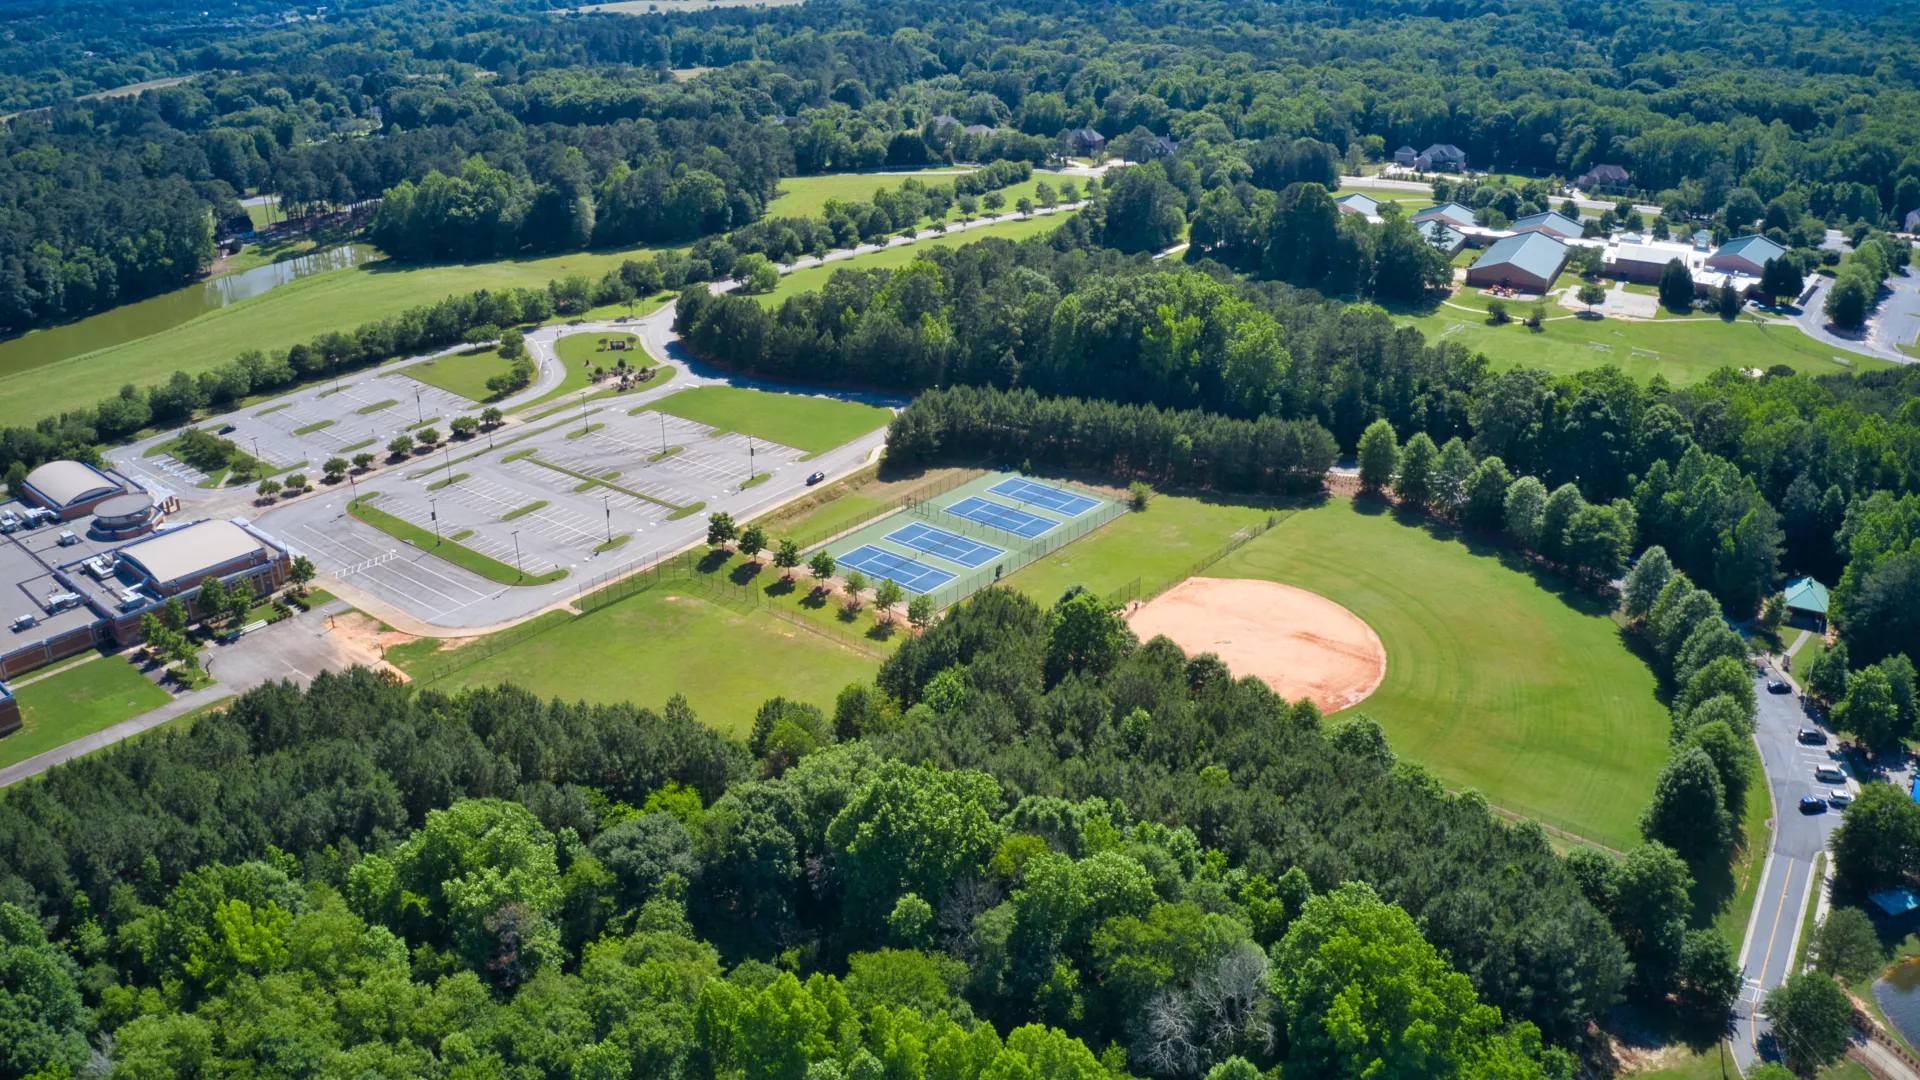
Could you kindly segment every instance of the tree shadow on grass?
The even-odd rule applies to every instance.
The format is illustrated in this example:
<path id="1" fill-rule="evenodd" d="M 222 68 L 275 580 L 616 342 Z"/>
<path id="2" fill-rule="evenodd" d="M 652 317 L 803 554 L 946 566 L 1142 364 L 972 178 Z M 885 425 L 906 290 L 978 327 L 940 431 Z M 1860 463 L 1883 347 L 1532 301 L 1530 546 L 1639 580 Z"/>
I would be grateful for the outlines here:
<path id="1" fill-rule="evenodd" d="M 732 568 L 728 575 L 730 580 L 736 585 L 744 587 L 752 584 L 761 572 L 764 564 L 756 560 L 747 560 L 740 563 Z"/>
<path id="2" fill-rule="evenodd" d="M 695 563 L 695 569 L 701 574 L 712 574 L 720 570 L 731 558 L 731 554 L 722 548 L 712 548 Z"/>
<path id="3" fill-rule="evenodd" d="M 1671 1046 L 1683 1046 L 1695 1054 L 1713 1054 L 1731 1030 L 1730 1016 L 1701 1017 L 1661 1000 L 1627 1002 L 1608 1013 L 1601 1026 L 1624 1048 L 1633 1051 L 1648 1052 Z M 1730 1080 L 1741 1075 L 1730 1059 L 1724 1058 L 1720 1074 Z"/>
<path id="4" fill-rule="evenodd" d="M 851 625 L 858 617 L 862 609 L 843 605 L 836 610 L 836 617 L 840 622 Z"/>
<path id="5" fill-rule="evenodd" d="M 799 602 L 802 607 L 816 611 L 824 609 L 828 602 L 829 594 L 825 588 L 815 585 Z"/>
<path id="6" fill-rule="evenodd" d="M 796 584 L 792 579 L 783 575 L 778 577 L 767 585 L 763 591 L 769 598 L 787 597 L 796 591 Z"/>
<path id="7" fill-rule="evenodd" d="M 891 623 L 876 623 L 867 630 L 865 636 L 869 639 L 883 643 L 891 640 L 896 632 L 896 626 Z"/>
<path id="8" fill-rule="evenodd" d="M 1691 929 L 1710 928 L 1718 914 L 1728 907 L 1739 888 L 1733 874 L 1733 863 L 1743 852 L 1745 846 L 1737 834 L 1736 841 L 1721 859 L 1709 858 L 1688 865 L 1694 877 L 1694 885 L 1690 892 L 1692 911 L 1689 923 Z M 1766 782 L 1764 775 L 1749 779 L 1748 798 L 1754 797 L 1753 784 Z M 1736 829 L 1741 818 L 1736 816 Z"/>

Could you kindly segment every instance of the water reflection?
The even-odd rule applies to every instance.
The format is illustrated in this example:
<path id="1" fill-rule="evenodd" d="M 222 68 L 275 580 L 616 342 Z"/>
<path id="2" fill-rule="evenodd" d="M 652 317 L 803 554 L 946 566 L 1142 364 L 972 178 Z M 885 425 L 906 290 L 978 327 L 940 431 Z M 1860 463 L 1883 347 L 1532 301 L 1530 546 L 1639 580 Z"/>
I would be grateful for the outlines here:
<path id="1" fill-rule="evenodd" d="M 1876 1001 L 1889 1021 L 1910 1044 L 1920 1043 L 1920 958 L 1910 958 L 1890 968 L 1885 977 L 1873 983 L 1873 991 Z"/>
<path id="2" fill-rule="evenodd" d="M 177 326 L 200 316 L 308 276 L 357 266 L 372 260 L 377 253 L 368 245 L 345 245 L 207 280 L 135 303 L 123 305 L 78 321 L 0 341 L 0 375 L 14 374 L 137 339 Z"/>

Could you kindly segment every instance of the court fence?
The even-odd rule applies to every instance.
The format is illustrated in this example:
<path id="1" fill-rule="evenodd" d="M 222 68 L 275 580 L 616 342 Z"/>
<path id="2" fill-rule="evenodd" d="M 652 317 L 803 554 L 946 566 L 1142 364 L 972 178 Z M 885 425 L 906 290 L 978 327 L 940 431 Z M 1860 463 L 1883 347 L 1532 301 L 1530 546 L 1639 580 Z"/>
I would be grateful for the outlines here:
<path id="1" fill-rule="evenodd" d="M 1297 513 L 1297 509 L 1281 509 L 1270 512 L 1265 520 L 1236 530 L 1224 543 L 1181 570 L 1146 586 L 1139 576 L 1108 594 L 1106 598 L 1114 608 L 1123 607 L 1135 601 L 1149 601 L 1182 581 L 1201 574 L 1209 568 Z"/>
<path id="2" fill-rule="evenodd" d="M 1030 539 L 978 522 L 946 513 L 932 504 L 929 497 L 916 500 L 907 510 L 912 517 L 1004 550 L 1010 558 L 998 558 L 989 565 L 961 574 L 930 592 L 936 608 L 944 609 L 1005 576 L 1058 551 L 1129 511 L 1125 504 L 1102 498 L 1098 506 L 1076 518 L 1063 522 L 1039 537 Z"/>

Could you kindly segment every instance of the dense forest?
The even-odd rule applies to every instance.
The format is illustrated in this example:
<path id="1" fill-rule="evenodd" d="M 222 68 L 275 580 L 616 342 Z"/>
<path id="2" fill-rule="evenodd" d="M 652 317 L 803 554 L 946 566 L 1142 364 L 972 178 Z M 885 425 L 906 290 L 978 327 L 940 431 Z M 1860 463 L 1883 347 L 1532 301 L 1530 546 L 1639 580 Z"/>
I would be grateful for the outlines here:
<path id="1" fill-rule="evenodd" d="M 6 12 L 0 102 L 19 109 L 0 144 L 0 325 L 17 329 L 148 295 L 204 271 L 214 250 L 195 222 L 208 215 L 217 234 L 247 229 L 236 195 L 274 193 L 293 214 L 392 197 L 377 237 L 403 258 L 459 258 L 689 238 L 754 222 L 784 175 L 970 160 L 1042 162 L 1061 152 L 1064 131 L 1090 125 L 1137 159 L 1173 152 L 1166 190 L 1134 177 L 1146 217 L 1116 216 L 1111 239 L 1127 250 L 1176 218 L 1203 221 L 1202 246 L 1215 244 L 1297 179 L 1328 184 L 1341 166 L 1380 159 L 1402 144 L 1456 143 L 1484 167 L 1571 178 L 1597 163 L 1621 164 L 1673 220 L 1792 230 L 1808 222 L 1889 226 L 1920 203 L 1915 46 L 1892 8 L 1821 12 L 1815 36 L 1807 12 L 1787 4 L 1671 3 L 1593 9 L 1564 2 L 1453 6 L 1168 1 L 1120 8 L 1062 0 L 1014 11 L 990 4 L 825 4 L 680 16 L 569 15 L 532 2 L 394 0 L 295 12 L 253 5 L 20 4 Z M 1387 230 L 1387 295 L 1422 277 L 1404 233 Z M 193 77 L 134 97 L 74 100 L 62 96 L 158 76 Z M 667 68 L 716 68 L 684 82 Z M 1300 266 L 1270 268 L 1299 284 Z"/>

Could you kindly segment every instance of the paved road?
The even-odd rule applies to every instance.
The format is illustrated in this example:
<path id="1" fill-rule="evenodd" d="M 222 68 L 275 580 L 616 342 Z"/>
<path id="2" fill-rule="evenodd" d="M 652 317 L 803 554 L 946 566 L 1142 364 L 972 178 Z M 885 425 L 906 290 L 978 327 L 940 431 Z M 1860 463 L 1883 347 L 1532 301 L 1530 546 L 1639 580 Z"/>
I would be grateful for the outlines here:
<path id="1" fill-rule="evenodd" d="M 1769 694 L 1764 683 L 1778 674 L 1772 671 L 1754 681 L 1759 707 L 1755 733 L 1774 806 L 1774 835 L 1740 958 L 1745 978 L 1735 1012 L 1732 1045 L 1742 1071 L 1752 1070 L 1766 1041 L 1767 1021 L 1755 1015 L 1760 1000 L 1791 975 L 1807 905 L 1816 902 L 1820 883 L 1813 878 L 1813 862 L 1841 821 L 1841 813 L 1802 814 L 1797 807 L 1802 796 L 1828 793 L 1835 785 L 1816 782 L 1812 771 L 1817 765 L 1832 764 L 1845 768 L 1829 742 L 1825 747 L 1800 744 L 1797 734 L 1801 727 L 1819 726 L 1803 709 L 1798 694 Z"/>
<path id="2" fill-rule="evenodd" d="M 250 634 L 231 645 L 210 647 L 201 654 L 208 671 L 218 680 L 214 685 L 179 696 L 165 705 L 0 770 L 0 788 L 151 729 L 180 716 L 274 680 L 290 679 L 303 686 L 322 670 L 341 670 L 356 664 L 372 665 L 378 659 L 331 634 L 327 617 L 350 608 L 345 602 L 337 601 Z M 119 658 L 105 657 L 93 663 L 123 663 Z"/>
<path id="3" fill-rule="evenodd" d="M 1389 179 L 1376 176 L 1340 176 L 1339 182 L 1342 189 L 1361 188 L 1375 188 L 1395 190 L 1431 192 L 1432 186 L 1430 182 Z M 1602 200 L 1576 195 L 1574 199 L 1576 205 L 1584 209 L 1603 210 L 1611 209 L 1617 204 L 1617 200 Z M 1645 214 L 1658 214 L 1663 212 L 1662 208 L 1648 204 L 1637 204 L 1636 209 Z M 1563 196 L 1554 196 L 1554 206 L 1556 210 L 1563 200 Z"/>
<path id="4" fill-rule="evenodd" d="M 1818 278 L 1804 305 L 1791 318 L 1804 334 L 1837 349 L 1865 353 L 1900 363 L 1914 363 L 1916 358 L 1898 349 L 1898 344 L 1913 344 L 1920 333 L 1920 275 L 1909 269 L 1888 280 L 1888 292 L 1870 315 L 1863 334 L 1851 334 L 1837 330 L 1828 324 L 1823 310 L 1827 292 L 1833 280 L 1823 276 Z"/>

